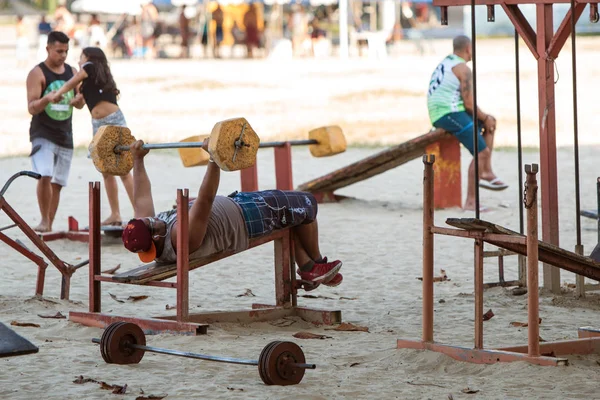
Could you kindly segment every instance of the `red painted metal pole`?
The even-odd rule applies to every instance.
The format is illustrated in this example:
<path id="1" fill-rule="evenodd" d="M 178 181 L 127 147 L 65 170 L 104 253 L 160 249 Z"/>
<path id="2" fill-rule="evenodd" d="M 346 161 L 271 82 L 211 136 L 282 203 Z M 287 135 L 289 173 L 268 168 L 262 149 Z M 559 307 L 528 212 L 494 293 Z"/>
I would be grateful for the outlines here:
<path id="1" fill-rule="evenodd" d="M 538 66 L 539 114 L 541 188 L 542 230 L 542 241 L 559 246 L 559 218 L 557 172 L 556 139 L 554 72 L 554 60 L 545 55 L 553 37 L 553 9 L 551 4 L 536 4 L 537 26 L 537 50 L 541 57 L 537 60 Z M 544 287 L 555 293 L 560 293 L 560 269 L 544 264 Z"/>
<path id="2" fill-rule="evenodd" d="M 68 218 L 68 231 L 71 232 L 75 232 L 79 231 L 79 227 L 78 222 L 74 217 L 70 216 Z"/>
<path id="3" fill-rule="evenodd" d="M 89 271 L 89 312 L 101 312 L 101 282 L 95 279 L 96 275 L 101 275 L 101 249 L 100 226 L 100 182 L 90 182 L 89 185 Z"/>
<path id="4" fill-rule="evenodd" d="M 177 322 L 186 322 L 189 318 L 189 221 L 188 217 L 189 209 L 189 193 L 188 189 L 178 189 L 177 192 Z"/>
<path id="5" fill-rule="evenodd" d="M 433 286 L 434 252 L 434 235 L 431 230 L 434 224 L 434 208 L 433 204 L 434 192 L 434 175 L 433 166 L 435 159 L 435 155 L 423 155 L 424 168 L 423 191 L 423 269 L 422 273 L 423 283 L 423 297 L 422 312 L 423 316 L 422 339 L 425 342 L 433 342 L 433 324 L 434 298 Z"/>
<path id="6" fill-rule="evenodd" d="M 292 154 L 290 142 L 286 142 L 281 146 L 274 147 L 275 172 L 276 178 L 276 188 L 280 190 L 293 190 Z"/>
<path id="7" fill-rule="evenodd" d="M 474 244 L 474 281 L 475 303 L 475 332 L 474 345 L 476 349 L 483 349 L 483 302 L 483 284 L 484 286 L 483 270 L 484 256 L 483 258 L 484 244 L 481 239 L 475 239 Z"/>
<path id="8" fill-rule="evenodd" d="M 251 167 L 240 170 L 241 188 L 241 192 L 247 192 L 258 191 L 258 178 L 257 165 L 256 163 Z"/>
<path id="9" fill-rule="evenodd" d="M 527 258 L 528 306 L 528 352 L 529 356 L 540 356 L 539 335 L 539 296 L 538 269 L 538 226 L 537 193 L 538 187 L 536 175 L 538 171 L 537 163 L 532 165 L 526 165 L 525 168 L 527 174 L 526 183 L 525 207 L 527 210 Z"/>

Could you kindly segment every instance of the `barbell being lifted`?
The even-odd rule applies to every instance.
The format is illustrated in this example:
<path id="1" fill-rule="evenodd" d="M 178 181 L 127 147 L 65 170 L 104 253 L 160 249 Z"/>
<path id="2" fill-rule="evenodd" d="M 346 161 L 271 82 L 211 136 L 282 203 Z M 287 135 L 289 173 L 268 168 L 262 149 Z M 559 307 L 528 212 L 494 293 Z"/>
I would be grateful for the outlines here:
<path id="1" fill-rule="evenodd" d="M 298 384 L 302 379 L 306 369 L 315 369 L 317 365 L 306 363 L 303 351 L 299 346 L 292 342 L 273 341 L 263 348 L 258 360 L 243 359 L 227 357 L 213 356 L 147 346 L 144 332 L 138 325 L 126 322 L 116 322 L 109 325 L 104 331 L 100 339 L 94 338 L 92 342 L 99 344 L 102 357 L 108 363 L 125 365 L 139 363 L 146 352 L 150 352 L 203 360 L 244 365 L 253 365 L 258 366 L 259 374 L 264 383 L 268 385 L 289 385 Z"/>
<path id="2" fill-rule="evenodd" d="M 312 156 L 317 157 L 321 157 L 332 156 L 344 152 L 347 147 L 346 140 L 342 130 L 339 126 L 324 126 L 309 131 L 309 139 L 283 141 L 261 142 L 258 147 L 260 148 L 277 147 L 284 146 L 287 142 L 292 146 L 308 145 Z M 201 148 L 187 148 L 181 147 L 178 152 L 185 168 L 190 167 L 206 165 L 210 157 L 208 153 Z M 201 141 L 208 136 L 205 135 L 197 135 L 186 138 L 180 143 L 196 142 Z"/>
<path id="3" fill-rule="evenodd" d="M 218 122 L 212 129 L 208 146 L 209 153 L 216 164 L 225 171 L 230 171 L 242 169 L 252 166 L 256 161 L 256 155 L 260 141 L 259 137 L 245 118 L 236 118 Z M 113 175 L 126 175 L 133 167 L 133 157 L 130 151 L 130 147 L 136 140 L 129 129 L 125 127 L 107 125 L 100 127 L 89 147 L 91 158 L 97 170 L 103 173 Z M 186 141 L 173 143 L 143 144 L 143 149 L 195 148 L 201 149 L 204 143 L 203 141 Z"/>

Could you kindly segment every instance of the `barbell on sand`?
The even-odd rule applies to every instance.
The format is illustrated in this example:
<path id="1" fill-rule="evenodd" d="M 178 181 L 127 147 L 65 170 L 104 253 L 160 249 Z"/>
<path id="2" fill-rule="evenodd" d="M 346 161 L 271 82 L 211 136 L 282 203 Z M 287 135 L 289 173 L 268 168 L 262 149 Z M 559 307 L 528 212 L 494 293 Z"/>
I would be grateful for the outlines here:
<path id="1" fill-rule="evenodd" d="M 345 137 L 342 130 L 339 126 L 324 126 L 309 131 L 308 139 L 283 141 L 263 142 L 259 143 L 259 148 L 275 147 L 279 147 L 288 143 L 293 146 L 305 145 L 309 145 L 309 149 L 313 157 L 323 157 L 335 155 L 344 152 L 347 146 Z M 206 165 L 210 157 L 208 153 L 201 148 L 190 146 L 182 146 L 178 151 L 184 167 L 190 167 Z M 181 143 L 187 143 L 200 142 L 205 139 L 208 135 L 195 135 L 182 140 Z"/>
<path id="2" fill-rule="evenodd" d="M 215 163 L 223 170 L 230 171 L 242 169 L 252 166 L 256 161 L 256 154 L 261 140 L 245 118 L 235 118 L 219 122 L 213 127 L 210 137 L 208 148 L 210 154 Z M 124 127 L 106 125 L 100 128 L 90 144 L 89 149 L 92 160 L 97 170 L 103 173 L 113 175 L 126 175 L 133 167 L 133 158 L 129 148 L 136 140 L 129 129 Z M 162 149 L 190 147 L 199 148 L 203 147 L 203 142 L 145 144 L 141 147 L 148 149 Z"/>
<path id="3" fill-rule="evenodd" d="M 253 365 L 258 366 L 259 374 L 264 383 L 268 385 L 289 385 L 298 384 L 302 379 L 306 369 L 316 369 L 316 364 L 307 364 L 302 349 L 292 342 L 273 341 L 263 348 L 258 360 L 243 359 L 206 355 L 147 346 L 144 332 L 138 325 L 126 322 L 116 322 L 109 325 L 104 331 L 100 339 L 94 338 L 92 342 L 100 344 L 101 355 L 106 362 L 123 365 L 140 363 L 146 351 L 163 354 L 212 361 L 245 365 Z"/>

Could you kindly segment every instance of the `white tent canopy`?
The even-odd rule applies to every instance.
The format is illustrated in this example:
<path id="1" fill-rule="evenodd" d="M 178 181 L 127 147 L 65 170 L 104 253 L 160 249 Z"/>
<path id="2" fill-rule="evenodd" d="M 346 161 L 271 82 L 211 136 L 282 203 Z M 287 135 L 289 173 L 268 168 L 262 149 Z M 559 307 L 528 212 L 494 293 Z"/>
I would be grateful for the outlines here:
<path id="1" fill-rule="evenodd" d="M 147 3 L 147 0 L 101 0 L 103 1 L 95 0 L 76 0 L 71 5 L 71 11 L 77 13 L 113 14 L 120 14 L 139 15 L 141 12 L 141 6 Z"/>

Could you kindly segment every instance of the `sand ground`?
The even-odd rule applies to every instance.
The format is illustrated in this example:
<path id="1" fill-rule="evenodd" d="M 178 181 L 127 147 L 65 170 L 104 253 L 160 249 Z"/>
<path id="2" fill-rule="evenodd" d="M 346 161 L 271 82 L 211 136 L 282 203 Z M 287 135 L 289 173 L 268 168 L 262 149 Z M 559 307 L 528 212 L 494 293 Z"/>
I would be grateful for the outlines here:
<path id="1" fill-rule="evenodd" d="M 421 277 L 422 163 L 417 159 L 401 167 L 339 191 L 355 199 L 320 206 L 319 214 L 322 254 L 343 260 L 344 284 L 336 288 L 320 288 L 312 294 L 323 298 L 299 298 L 302 305 L 342 310 L 343 321 L 369 327 L 369 332 L 335 332 L 294 319 L 252 324 L 213 324 L 206 336 L 190 337 L 165 334 L 147 337 L 151 345 L 203 353 L 253 359 L 270 340 L 292 340 L 301 345 L 309 361 L 319 365 L 296 387 L 266 387 L 254 368 L 148 354 L 138 366 L 105 365 L 90 338 L 101 336 L 101 329 L 83 327 L 64 319 L 43 319 L 38 316 L 87 309 L 87 270 L 80 270 L 73 276 L 70 301 L 59 300 L 59 273 L 49 267 L 43 300 L 33 297 L 36 272 L 34 264 L 1 243 L 0 322 L 36 322 L 40 328 L 13 327 L 41 348 L 37 355 L 1 359 L 0 398 L 29 399 L 40 395 L 47 399 L 115 398 L 93 382 L 81 385 L 71 382 L 79 375 L 128 387 L 126 399 L 133 399 L 141 393 L 180 398 L 330 399 L 335 398 L 391 398 L 410 399 L 507 398 L 588 399 L 597 397 L 598 356 L 570 356 L 571 366 L 555 368 L 516 363 L 486 366 L 463 363 L 435 353 L 395 349 L 396 339 L 421 336 Z M 209 130 L 220 119 L 244 115 L 263 138 L 303 137 L 307 129 L 326 124 L 341 124 L 351 145 L 347 152 L 331 158 L 312 159 L 304 148 L 294 148 L 294 179 L 297 184 L 382 150 L 382 145 L 398 143 L 428 130 L 424 93 L 432 69 L 450 46 L 448 41 L 433 42 L 436 53 L 419 57 L 408 42 L 401 57 L 382 61 L 299 60 L 290 62 L 232 60 L 214 61 L 112 61 L 113 72 L 123 93 L 120 103 L 135 136 L 151 142 L 173 141 Z M 268 244 L 195 271 L 190 282 L 190 306 L 194 311 L 239 309 L 273 300 L 272 246 Z M 439 236 L 436 240 L 436 272 L 445 269 L 451 281 L 435 283 L 435 339 L 441 342 L 473 346 L 473 258 L 471 241 Z M 15 67 L 10 50 L 3 50 L 0 105 L 4 112 L 0 132 L 0 183 L 17 171 L 30 169 L 27 116 L 24 81 L 28 70 Z M 512 40 L 480 41 L 480 105 L 499 119 L 498 146 L 513 146 L 516 142 Z M 557 130 L 559 177 L 560 245 L 571 250 L 576 241 L 569 53 L 565 52 L 557 61 Z M 579 40 L 581 207 L 594 208 L 597 140 L 591 105 L 599 70 L 594 38 Z M 594 293 L 579 301 L 566 286 L 564 295 L 540 294 L 541 337 L 546 341 L 575 338 L 579 326 L 596 325 L 600 303 Z M 485 323 L 485 344 L 489 347 L 527 343 L 527 329 L 511 327 L 510 322 L 527 320 L 527 297 L 513 297 L 507 289 L 496 288 L 485 291 L 485 308 L 494 310 L 495 317 Z M 196 192 L 205 168 L 183 169 L 175 151 L 151 153 L 147 162 L 158 210 L 171 207 L 178 187 Z M 103 310 L 117 314 L 147 316 L 172 312 L 164 310 L 175 303 L 174 293 L 164 289 L 104 284 Z M 504 192 L 481 191 L 482 203 L 494 209 L 482 218 L 519 230 L 517 152 L 512 148 L 494 152 L 495 172 L 512 186 Z M 64 231 L 69 214 L 86 224 L 88 182 L 101 179 L 82 149 L 76 151 L 68 187 L 63 192 L 55 229 Z M 522 45 L 523 141 L 528 146 L 537 146 L 536 65 Z M 10 188 L 5 198 L 32 226 L 39 221 L 34 180 L 20 177 Z M 121 271 L 137 265 L 136 258 L 114 240 L 104 240 L 102 250 L 103 270 L 121 264 Z M 76 263 L 88 257 L 88 244 L 61 240 L 48 244 L 64 261 Z M 274 187 L 272 151 L 259 152 L 260 189 Z M 87 146 L 91 131 L 88 111 L 74 113 L 75 143 Z M 582 240 L 588 253 L 597 242 L 596 221 L 583 219 Z M 239 188 L 239 173 L 223 173 L 219 194 L 227 194 Z M 436 211 L 435 222 L 442 226 L 447 217 L 472 216 L 458 208 Z M 291 336 L 301 330 L 331 336 L 324 340 L 301 340 Z M 485 281 L 497 280 L 496 260 L 486 259 Z M 516 257 L 506 258 L 507 280 L 516 278 Z M 533 147 L 523 154 L 525 164 L 539 162 L 539 151 Z M 141 302 L 116 302 L 110 294 L 122 299 L 135 295 L 150 296 Z M 129 217 L 132 211 L 121 192 L 123 215 Z M 563 285 L 574 282 L 573 274 L 562 272 Z M 14 229 L 6 233 L 27 243 L 22 233 Z M 249 288 L 257 297 L 237 297 Z M 9 223 L 5 215 L 0 214 L 0 227 Z M 461 392 L 466 387 L 479 391 L 475 395 Z M 469 162 L 470 154 L 463 152 L 463 166 Z M 103 216 L 109 211 L 103 194 Z"/>

